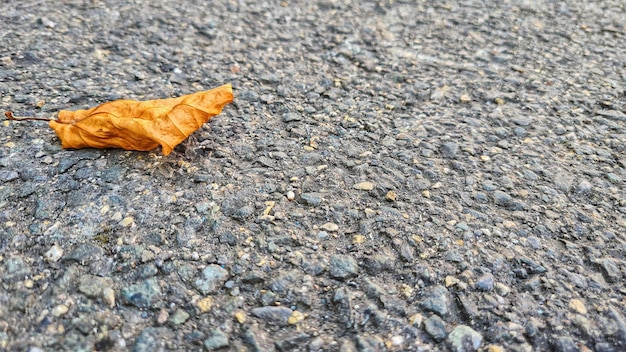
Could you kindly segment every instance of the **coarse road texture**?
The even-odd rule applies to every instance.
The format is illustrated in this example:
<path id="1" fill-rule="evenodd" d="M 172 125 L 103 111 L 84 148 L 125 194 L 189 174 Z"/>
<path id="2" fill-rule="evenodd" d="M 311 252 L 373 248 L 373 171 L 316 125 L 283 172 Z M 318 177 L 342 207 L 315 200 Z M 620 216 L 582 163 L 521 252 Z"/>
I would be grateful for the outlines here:
<path id="1" fill-rule="evenodd" d="M 60 109 L 77 110 L 118 99 L 150 99 L 175 97 L 232 82 L 236 100 L 165 158 L 158 149 L 148 152 L 113 150 L 62 150 L 55 134 L 43 121 L 0 122 L 0 350 L 5 351 L 452 351 L 626 351 L 626 6 L 623 0 L 517 1 L 359 0 L 289 1 L 0 0 L 0 109 L 24 116 L 53 117 Z"/>

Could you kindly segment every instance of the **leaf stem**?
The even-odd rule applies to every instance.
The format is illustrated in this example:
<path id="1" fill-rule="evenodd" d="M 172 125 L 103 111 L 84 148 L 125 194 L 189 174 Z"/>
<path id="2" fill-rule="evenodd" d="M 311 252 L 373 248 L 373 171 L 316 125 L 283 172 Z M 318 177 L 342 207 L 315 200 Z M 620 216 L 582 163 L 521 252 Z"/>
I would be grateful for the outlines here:
<path id="1" fill-rule="evenodd" d="M 11 111 L 7 111 L 6 110 L 5 115 L 8 121 L 9 120 L 22 121 L 29 120 L 46 121 L 50 121 L 53 120 L 48 118 L 30 117 L 15 117 Z"/>

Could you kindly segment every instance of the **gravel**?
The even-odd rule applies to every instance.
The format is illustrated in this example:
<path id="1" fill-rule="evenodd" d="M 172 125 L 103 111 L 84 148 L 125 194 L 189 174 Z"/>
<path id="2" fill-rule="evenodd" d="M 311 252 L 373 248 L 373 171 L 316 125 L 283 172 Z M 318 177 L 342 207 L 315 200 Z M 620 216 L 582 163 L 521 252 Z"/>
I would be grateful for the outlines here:
<path id="1" fill-rule="evenodd" d="M 625 275 L 626 271 L 626 10 L 622 1 L 380 1 L 226 1 L 177 3 L 162 1 L 73 0 L 56 3 L 27 0 L 0 4 L 0 99 L 3 109 L 21 116 L 53 117 L 60 110 L 86 109 L 110 100 L 168 98 L 232 83 L 236 100 L 165 158 L 158 151 L 63 150 L 53 131 L 41 121 L 2 122 L 0 137 L 0 351 L 82 351 L 253 350 L 262 351 L 487 351 L 576 350 L 619 351 L 626 349 Z"/>

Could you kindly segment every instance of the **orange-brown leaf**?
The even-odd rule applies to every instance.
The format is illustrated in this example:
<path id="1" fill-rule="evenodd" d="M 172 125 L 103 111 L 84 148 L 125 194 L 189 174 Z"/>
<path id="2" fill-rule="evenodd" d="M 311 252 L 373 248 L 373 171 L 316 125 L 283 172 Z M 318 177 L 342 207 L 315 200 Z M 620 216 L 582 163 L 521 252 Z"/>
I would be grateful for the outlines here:
<path id="1" fill-rule="evenodd" d="M 211 118 L 220 113 L 225 105 L 233 101 L 232 86 L 227 84 L 207 91 L 191 94 L 175 98 L 145 101 L 121 100 L 105 103 L 99 106 L 86 110 L 68 111 L 63 110 L 59 112 L 58 119 L 50 121 L 49 125 L 56 133 L 62 142 L 62 147 L 74 149 L 89 147 L 98 148 L 119 148 L 130 150 L 148 151 L 161 145 L 163 154 L 169 155 L 174 147 L 183 141 Z"/>

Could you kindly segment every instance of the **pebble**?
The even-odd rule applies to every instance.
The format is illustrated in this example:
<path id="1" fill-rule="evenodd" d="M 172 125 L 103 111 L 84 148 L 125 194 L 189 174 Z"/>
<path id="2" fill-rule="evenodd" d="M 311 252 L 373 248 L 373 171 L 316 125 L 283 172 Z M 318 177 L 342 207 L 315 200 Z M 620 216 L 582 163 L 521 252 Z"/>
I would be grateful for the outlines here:
<path id="1" fill-rule="evenodd" d="M 295 198 L 295 193 L 292 191 L 288 191 L 286 195 L 286 197 L 289 201 L 293 201 Z"/>
<path id="2" fill-rule="evenodd" d="M 483 336 L 468 326 L 464 325 L 457 325 L 450 333 L 447 338 L 447 341 L 449 345 L 451 350 L 455 352 L 464 352 L 477 351 L 481 344 L 482 344 Z"/>
<path id="3" fill-rule="evenodd" d="M 556 187 L 561 190 L 565 192 L 568 192 L 571 188 L 574 181 L 574 177 L 572 174 L 563 172 L 559 172 L 554 175 L 553 181 Z"/>
<path id="4" fill-rule="evenodd" d="M 461 103 L 466 104 L 472 101 L 471 97 L 469 95 L 465 94 L 462 94 L 459 99 Z"/>
<path id="5" fill-rule="evenodd" d="M 587 309 L 583 301 L 579 299 L 571 299 L 569 302 L 569 308 L 576 313 L 584 315 L 587 314 Z"/>
<path id="6" fill-rule="evenodd" d="M 169 324 L 174 326 L 182 324 L 188 320 L 190 316 L 188 312 L 183 309 L 178 308 L 174 312 L 174 313 L 169 316 L 168 321 Z"/>
<path id="7" fill-rule="evenodd" d="M 444 280 L 444 283 L 446 287 L 450 287 L 455 285 L 461 281 L 457 278 L 452 276 L 446 276 Z"/>
<path id="8" fill-rule="evenodd" d="M 352 237 L 352 243 L 355 244 L 362 244 L 366 241 L 366 237 L 362 235 L 358 234 Z"/>
<path id="9" fill-rule="evenodd" d="M 366 181 L 367 182 L 361 182 L 353 185 L 353 188 L 358 190 L 362 190 L 369 191 L 373 189 L 374 189 L 375 186 L 374 183 Z"/>
<path id="10" fill-rule="evenodd" d="M 332 277 L 338 279 L 344 279 L 352 277 L 357 275 L 359 267 L 356 261 L 352 256 L 346 255 L 333 255 L 330 259 L 329 272 Z"/>
<path id="11" fill-rule="evenodd" d="M 104 301 L 110 308 L 114 308 L 116 304 L 115 293 L 113 289 L 109 287 L 105 287 L 102 291 L 102 297 Z"/>
<path id="12" fill-rule="evenodd" d="M 311 338 L 310 334 L 302 333 L 297 333 L 297 334 L 281 339 L 275 342 L 275 346 L 277 351 L 283 352 L 303 350 L 307 343 Z M 311 351 L 311 347 L 309 347 L 308 351 Z"/>
<path id="13" fill-rule="evenodd" d="M 234 316 L 238 323 L 241 324 L 245 323 L 246 319 L 247 321 L 247 317 L 245 313 L 246 312 L 240 311 L 236 311 L 234 314 Z"/>
<path id="14" fill-rule="evenodd" d="M 57 262 L 63 255 L 63 250 L 60 246 L 56 245 L 53 245 L 44 255 L 45 260 L 51 263 Z"/>
<path id="15" fill-rule="evenodd" d="M 127 287 L 122 288 L 121 293 L 123 302 L 140 308 L 153 308 L 158 301 L 161 295 L 161 289 L 156 279 L 157 278 L 149 278 Z"/>
<path id="16" fill-rule="evenodd" d="M 204 313 L 210 311 L 213 305 L 213 299 L 210 297 L 205 297 L 197 302 L 196 305 L 201 312 Z"/>
<path id="17" fill-rule="evenodd" d="M 331 222 L 327 222 L 320 226 L 320 229 L 326 231 L 330 232 L 334 232 L 338 231 L 339 227 L 337 224 Z"/>
<path id="18" fill-rule="evenodd" d="M 162 350 L 159 345 L 158 336 L 161 336 L 161 331 L 157 328 L 152 327 L 148 327 L 143 330 L 139 335 L 135 341 L 133 348 L 133 352 L 153 352 Z"/>
<path id="19" fill-rule="evenodd" d="M 2 281 L 22 280 L 25 276 L 30 275 L 31 269 L 23 259 L 22 257 L 18 256 L 11 256 L 5 261 L 4 266 L 4 274 L 2 278 Z"/>
<path id="20" fill-rule="evenodd" d="M 125 227 L 129 227 L 133 225 L 134 223 L 134 218 L 129 216 L 124 218 L 119 222 L 120 226 Z"/>
<path id="21" fill-rule="evenodd" d="M 600 261 L 600 265 L 603 273 L 607 281 L 614 283 L 614 282 L 618 282 L 622 279 L 622 275 L 621 271 L 617 265 L 615 260 L 611 258 L 605 258 Z"/>
<path id="22" fill-rule="evenodd" d="M 496 283 L 495 286 L 496 291 L 498 294 L 499 295 L 504 297 L 508 295 L 510 293 L 511 289 L 507 285 L 500 283 Z"/>
<path id="23" fill-rule="evenodd" d="M 56 317 L 59 317 L 66 314 L 69 310 L 69 308 L 68 306 L 64 304 L 61 304 L 56 306 L 52 309 L 51 314 Z"/>
<path id="24" fill-rule="evenodd" d="M 214 292 L 221 288 L 223 284 L 228 280 L 229 274 L 227 270 L 218 265 L 212 264 L 204 268 L 200 276 L 194 282 L 194 287 L 199 290 L 202 294 L 206 295 Z"/>
<path id="25" fill-rule="evenodd" d="M 101 297 L 104 288 L 111 287 L 113 286 L 113 280 L 110 278 L 101 277 L 87 274 L 82 276 L 79 280 L 78 287 L 78 291 L 84 294 L 88 297 L 92 298 Z"/>
<path id="26" fill-rule="evenodd" d="M 420 303 L 422 307 L 437 314 L 441 316 L 445 316 L 449 311 L 450 300 L 449 295 L 447 289 L 443 286 L 439 285 L 436 285 L 425 288 L 423 296 Z"/>
<path id="27" fill-rule="evenodd" d="M 431 337 L 437 341 L 441 341 L 445 339 L 447 335 L 446 328 L 446 323 L 439 316 L 435 314 L 430 317 L 424 321 L 424 328 Z"/>
<path id="28" fill-rule="evenodd" d="M 83 265 L 87 265 L 95 262 L 100 260 L 104 252 L 102 248 L 94 244 L 88 242 L 80 244 L 70 251 L 70 253 L 63 259 L 70 261 L 75 261 Z"/>
<path id="29" fill-rule="evenodd" d="M 302 119 L 303 119 L 301 114 L 291 112 L 289 113 L 284 114 L 282 118 L 283 122 L 291 122 L 302 121 Z"/>
<path id="30" fill-rule="evenodd" d="M 9 170 L 0 170 L 0 181 L 5 182 L 5 183 L 8 182 L 15 180 L 19 178 L 19 174 L 15 171 Z"/>
<path id="31" fill-rule="evenodd" d="M 321 193 L 313 192 L 309 192 L 311 193 L 302 193 L 301 196 L 302 200 L 308 205 L 313 206 L 319 206 L 322 200 L 322 196 Z"/>
<path id="32" fill-rule="evenodd" d="M 250 90 L 242 90 L 244 91 L 240 91 L 237 98 L 242 99 L 240 100 L 251 102 L 255 102 L 259 101 L 260 97 L 258 93 L 254 91 Z"/>
<path id="33" fill-rule="evenodd" d="M 229 339 L 228 335 L 219 329 L 212 329 L 210 332 L 210 337 L 204 340 L 203 344 L 206 349 L 210 351 L 221 349 L 229 346 Z"/>
<path id="34" fill-rule="evenodd" d="M 477 279 L 476 283 L 476 287 L 481 290 L 484 291 L 492 291 L 494 287 L 494 278 L 492 274 L 490 273 L 485 273 Z"/>
<path id="35" fill-rule="evenodd" d="M 580 350 L 573 339 L 571 337 L 567 336 L 559 336 L 555 338 L 554 343 L 554 351 L 557 352 L 576 352 L 580 351 Z"/>
<path id="36" fill-rule="evenodd" d="M 397 193 L 394 191 L 388 191 L 385 197 L 388 201 L 392 202 L 396 201 L 397 197 Z"/>
<path id="37" fill-rule="evenodd" d="M 498 345 L 490 345 L 486 347 L 486 352 L 505 352 L 505 350 L 502 346 Z"/>
<path id="38" fill-rule="evenodd" d="M 265 323 L 282 326 L 288 325 L 288 319 L 292 316 L 293 312 L 292 310 L 286 307 L 278 306 L 266 306 L 252 309 L 251 313 L 255 316 L 265 321 Z"/>
<path id="39" fill-rule="evenodd" d="M 162 325 L 166 323 L 169 318 L 169 312 L 165 309 L 162 308 L 158 313 L 156 321 L 158 325 Z"/>
<path id="40" fill-rule="evenodd" d="M 456 158 L 457 154 L 459 150 L 459 146 L 458 143 L 454 142 L 445 142 L 447 143 L 443 143 L 439 149 L 441 153 L 444 158 Z"/>
<path id="41" fill-rule="evenodd" d="M 495 204 L 500 206 L 507 207 L 512 204 L 513 199 L 512 198 L 508 193 L 501 191 L 497 190 L 493 192 L 494 202 Z"/>
<path id="42" fill-rule="evenodd" d="M 294 325 L 299 323 L 304 320 L 304 314 L 296 310 L 297 311 L 293 311 L 292 315 L 288 318 L 288 324 L 290 325 Z"/>
<path id="43" fill-rule="evenodd" d="M 531 114 L 525 114 L 519 113 L 521 114 L 515 114 L 512 118 L 511 116 L 511 121 L 520 126 L 526 126 L 530 125 L 533 121 L 533 118 Z"/>

